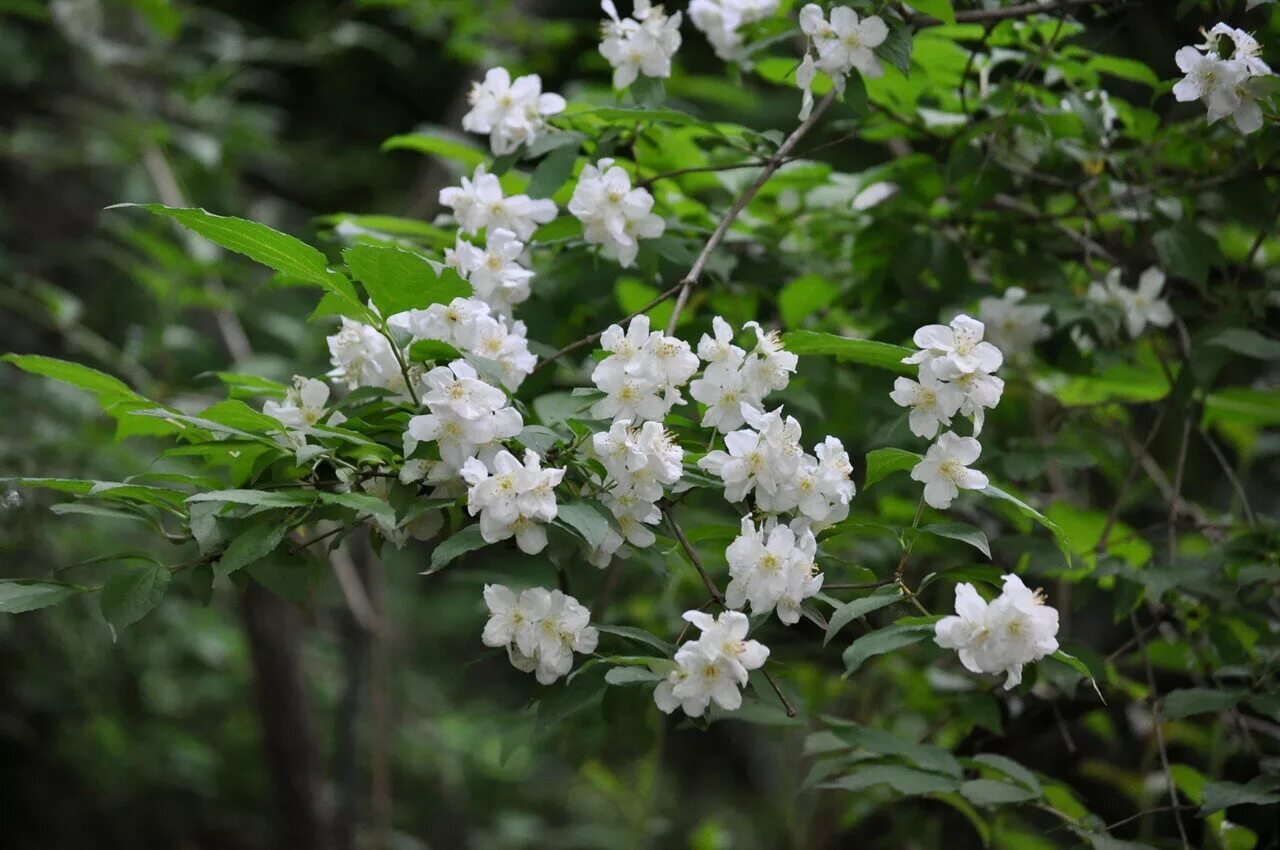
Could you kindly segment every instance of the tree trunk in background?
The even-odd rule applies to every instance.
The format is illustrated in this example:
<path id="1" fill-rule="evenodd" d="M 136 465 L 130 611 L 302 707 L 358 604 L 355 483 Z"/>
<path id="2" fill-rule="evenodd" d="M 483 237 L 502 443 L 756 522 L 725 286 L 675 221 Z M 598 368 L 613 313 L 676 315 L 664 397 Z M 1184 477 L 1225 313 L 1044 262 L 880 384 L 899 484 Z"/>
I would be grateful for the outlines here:
<path id="1" fill-rule="evenodd" d="M 262 726 L 262 744 L 276 798 L 277 832 L 278 846 L 286 850 L 331 850 L 322 800 L 322 779 L 318 748 L 314 733 L 310 700 L 301 661 L 302 611 L 256 583 L 250 583 L 240 596 L 256 681 L 256 695 Z"/>

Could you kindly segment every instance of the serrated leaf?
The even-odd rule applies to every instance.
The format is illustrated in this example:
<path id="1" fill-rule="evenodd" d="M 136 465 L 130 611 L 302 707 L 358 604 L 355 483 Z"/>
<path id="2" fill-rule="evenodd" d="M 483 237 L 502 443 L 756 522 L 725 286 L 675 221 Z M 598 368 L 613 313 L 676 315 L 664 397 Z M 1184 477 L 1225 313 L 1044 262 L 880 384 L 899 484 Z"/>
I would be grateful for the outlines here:
<path id="1" fill-rule="evenodd" d="M 459 162 L 469 170 L 488 161 L 488 154 L 478 147 L 457 139 L 428 133 L 399 134 L 388 139 L 382 143 L 382 151 L 397 150 L 409 150 Z"/>
<path id="2" fill-rule="evenodd" d="M 172 219 L 185 227 L 228 250 L 241 254 L 273 269 L 288 277 L 353 294 L 350 290 L 350 283 L 341 275 L 329 269 L 326 258 L 320 251 L 300 240 L 259 223 L 238 218 L 218 215 L 196 208 L 175 208 L 157 204 L 121 204 L 108 209 L 135 207 Z"/>
<path id="3" fill-rule="evenodd" d="M 157 606 L 165 594 L 171 578 L 171 572 L 166 566 L 159 564 L 148 564 L 122 571 L 108 580 L 101 591 L 100 606 L 103 616 L 115 629 L 120 630 L 140 619 Z"/>
<path id="4" fill-rule="evenodd" d="M 594 624 L 599 632 L 625 638 L 634 642 L 656 649 L 666 657 L 672 657 L 677 649 L 673 645 L 644 630 L 636 627 Z"/>
<path id="5" fill-rule="evenodd" d="M 877 589 L 867 596 L 850 601 L 836 608 L 829 619 L 824 638 L 824 645 L 829 642 L 842 628 L 853 620 L 893 604 L 901 599 L 901 593 L 898 587 L 893 584 Z"/>
<path id="6" fill-rule="evenodd" d="M 852 791 L 861 791 L 874 786 L 884 784 L 889 785 L 902 794 L 911 796 L 938 793 L 956 790 L 959 784 L 954 778 L 905 766 L 882 764 L 862 768 L 851 774 L 823 784 L 819 787 Z"/>
<path id="7" fill-rule="evenodd" d="M 987 779 L 977 779 L 961 783 L 959 790 L 964 797 L 976 805 L 987 806 L 1007 805 L 1037 799 L 1040 794 L 1024 786 L 999 780 Z"/>
<path id="8" fill-rule="evenodd" d="M 874 450 L 868 453 L 865 460 L 866 472 L 862 487 L 864 491 L 885 477 L 895 472 L 911 470 L 923 459 L 918 454 L 898 448 L 887 447 Z"/>
<path id="9" fill-rule="evenodd" d="M 973 757 L 974 761 L 1003 773 L 1034 792 L 1039 796 L 1042 792 L 1040 782 L 1032 772 L 1022 765 L 1007 757 L 996 754 L 980 754 Z"/>
<path id="10" fill-rule="evenodd" d="M 383 317 L 413 309 L 420 309 L 436 303 L 446 304 L 455 298 L 471 296 L 472 288 L 451 269 L 442 269 L 439 273 L 421 256 L 398 247 L 361 244 L 343 250 L 343 257 L 353 276 L 363 284 L 371 300 Z"/>
<path id="11" fill-rule="evenodd" d="M 924 640 L 931 636 L 934 630 L 933 625 L 897 623 L 869 633 L 855 640 L 844 652 L 842 656 L 846 669 L 846 676 L 855 672 L 869 659 L 884 654 L 909 646 Z"/>
<path id="12" fill-rule="evenodd" d="M 597 500 L 583 499 L 558 505 L 557 519 L 574 530 L 593 548 L 599 547 L 604 541 L 610 529 L 608 510 Z"/>
<path id="13" fill-rule="evenodd" d="M 1053 535 L 1068 566 L 1072 563 L 1068 542 L 1061 528 L 1046 516 L 1020 499 L 992 484 L 980 491 L 988 496 L 1011 503 L 1024 515 L 1029 517 L 1050 531 Z"/>
<path id="14" fill-rule="evenodd" d="M 117 399 L 143 399 L 122 381 L 112 376 L 82 364 L 39 355 L 6 354 L 0 360 L 11 363 L 26 372 L 49 378 L 83 389 L 96 395 L 101 401 Z"/>
<path id="15" fill-rule="evenodd" d="M 984 532 L 971 524 L 959 522 L 926 525 L 919 528 L 919 532 L 967 543 L 980 551 L 990 560 L 991 554 L 988 540 Z"/>
<path id="16" fill-rule="evenodd" d="M 481 534 L 478 522 L 463 528 L 441 541 L 435 548 L 432 554 L 430 569 L 427 573 L 438 571 L 456 558 L 468 552 L 476 550 L 488 545 Z"/>
<path id="17" fill-rule="evenodd" d="M 0 580 L 0 613 L 14 614 L 23 613 L 48 607 L 59 604 L 69 598 L 83 592 L 82 588 L 58 582 L 21 579 Z"/>
<path id="18" fill-rule="evenodd" d="M 434 361 L 438 363 L 448 363 L 463 358 L 462 353 L 448 343 L 438 340 L 423 339 L 412 342 L 408 352 L 410 360 L 417 362 Z"/>
<path id="19" fill-rule="evenodd" d="M 901 362 L 903 358 L 911 356 L 915 351 L 904 347 L 876 341 L 843 337 L 834 334 L 803 330 L 785 333 L 782 339 L 786 349 L 798 355 L 831 355 L 838 359 L 875 367 L 902 374 L 913 374 L 916 367 Z"/>
<path id="20" fill-rule="evenodd" d="M 964 774 L 960 763 L 950 752 L 939 746 L 907 740 L 884 730 L 834 718 L 828 718 L 834 733 L 854 746 L 869 753 L 905 759 L 920 768 L 958 778 Z"/>
<path id="21" fill-rule="evenodd" d="M 274 551 L 289 530 L 289 526 L 277 516 L 267 515 L 257 519 L 232 539 L 215 565 L 215 576 L 224 577 L 254 563 Z"/>

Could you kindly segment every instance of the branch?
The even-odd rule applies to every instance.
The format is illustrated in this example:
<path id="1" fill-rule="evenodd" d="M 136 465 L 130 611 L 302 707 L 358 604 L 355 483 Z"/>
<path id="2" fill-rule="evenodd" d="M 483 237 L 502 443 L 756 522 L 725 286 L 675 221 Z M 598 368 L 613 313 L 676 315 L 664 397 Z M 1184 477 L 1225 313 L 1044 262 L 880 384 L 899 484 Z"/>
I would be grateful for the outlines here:
<path id="1" fill-rule="evenodd" d="M 734 202 L 695 260 L 689 272 L 681 282 L 676 303 L 666 328 L 666 335 L 672 335 L 680 315 L 688 300 L 692 288 L 696 285 L 713 253 L 743 210 L 786 160 L 791 151 L 813 127 L 834 100 L 836 93 L 833 88 L 816 106 L 811 113 L 782 144 L 774 155 L 768 159 L 756 179 Z"/>
<path id="2" fill-rule="evenodd" d="M 955 15 L 957 23 L 987 23 L 1061 11 L 1065 11 L 1088 6 L 1105 6 L 1114 4 L 1125 0 L 1057 0 L 1057 2 L 1041 3 L 1033 2 L 996 10 L 967 10 L 957 11 Z M 943 21 L 928 15 L 901 10 L 904 17 L 911 25 L 919 29 L 943 25 Z"/>
<path id="3" fill-rule="evenodd" d="M 578 349 L 594 342 L 600 338 L 604 331 L 600 330 L 565 346 L 537 363 L 532 371 L 535 373 L 545 366 Z M 618 324 L 625 323 L 664 302 L 674 295 L 680 290 L 682 283 L 678 283 L 665 291 L 643 307 L 620 320 Z"/>

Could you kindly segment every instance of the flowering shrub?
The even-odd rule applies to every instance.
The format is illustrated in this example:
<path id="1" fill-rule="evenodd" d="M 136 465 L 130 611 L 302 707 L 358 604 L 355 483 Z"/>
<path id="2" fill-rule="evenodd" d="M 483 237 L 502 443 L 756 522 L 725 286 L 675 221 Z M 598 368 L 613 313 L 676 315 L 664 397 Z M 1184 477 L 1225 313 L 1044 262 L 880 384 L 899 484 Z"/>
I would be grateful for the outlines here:
<path id="1" fill-rule="evenodd" d="M 1027 831 L 1045 811 L 1094 848 L 1124 846 L 1061 785 L 1005 759 L 955 758 L 968 732 L 1018 718 L 1030 703 L 1130 697 L 1160 730 L 1161 713 L 1230 711 L 1275 730 L 1275 525 L 1258 519 L 1219 438 L 1244 457 L 1266 449 L 1259 427 L 1276 424 L 1272 375 L 1229 387 L 1255 361 L 1275 361 L 1279 347 L 1262 320 L 1275 295 L 1222 287 L 1263 276 L 1272 220 L 1254 232 L 1207 222 L 1216 208 L 1164 194 L 1199 164 L 1187 150 L 1144 164 L 1159 116 L 1100 87 L 1116 77 L 1209 109 L 1177 124 L 1177 145 L 1211 148 L 1215 170 L 1269 159 L 1277 147 L 1272 77 L 1256 38 L 1222 23 L 1169 60 L 1186 78 L 1166 86 L 1149 67 L 1091 51 L 1073 3 L 958 11 L 949 3 L 805 5 L 788 18 L 771 2 L 693 0 L 686 15 L 723 60 L 803 98 L 799 122 L 784 133 L 706 119 L 665 103 L 664 79 L 678 92 L 683 14 L 638 0 L 628 18 L 607 0 L 599 50 L 619 91 L 566 98 L 498 66 L 473 86 L 461 124 L 491 152 L 434 134 L 401 137 L 399 145 L 459 159 L 457 183 L 438 193 L 443 212 L 428 231 L 376 224 L 335 230 L 341 257 L 251 220 L 150 203 L 142 207 L 273 271 L 276 284 L 316 289 L 313 318 L 325 331 L 331 371 L 286 382 L 219 372 L 230 397 L 201 410 L 147 397 L 114 377 L 80 364 L 32 355 L 8 355 L 16 367 L 91 391 L 124 434 L 166 439 L 165 456 L 203 465 L 114 483 L 52 477 L 20 480 L 152 525 L 191 551 L 188 558 L 118 571 L 98 587 L 57 580 L 13 580 L 0 593 L 4 611 L 29 611 L 97 592 L 104 618 L 120 630 L 155 609 L 176 571 L 198 571 L 201 582 L 276 581 L 357 531 L 413 552 L 427 575 L 529 554 L 554 567 L 557 590 L 515 572 L 475 593 L 474 644 L 502 650 L 512 665 L 582 711 L 609 689 L 702 728 L 726 718 L 809 726 L 814 786 L 935 796 L 987 829 L 986 811 L 1005 806 Z M 925 664 L 938 688 L 970 696 L 954 729 L 928 744 L 818 716 L 823 700 L 788 670 L 815 652 L 857 620 L 861 631 L 834 665 L 856 684 L 866 665 Z M 1243 666 L 1246 679 L 1157 692 L 1145 643 L 1154 627 L 1197 629 L 1196 608 L 1213 603 L 1235 624 L 1208 638 L 1214 664 Z M 1222 847 L 1254 846 L 1218 813 L 1229 804 L 1276 801 L 1274 772 L 1245 784 L 1174 773 L 1158 730 L 1165 807 L 1185 847 L 1191 799 Z M 1066 634 L 1074 585 L 1077 606 L 1102 606 L 1131 629 L 1146 676 L 1132 679 L 1085 629 Z M 675 620 L 579 590 L 597 570 L 662 587 L 694 640 L 659 633 Z M 1125 525 L 1126 493 L 1141 467 L 1168 503 L 1168 519 L 1153 530 Z M 894 159 L 859 174 L 837 173 L 819 158 L 825 144 L 889 142 Z M 1192 434 L 1209 448 L 1228 487 L 1194 508 L 1184 467 Z M 1115 504 L 1072 503 L 1058 482 L 1104 463 Z M 1149 451 L 1172 409 L 1182 423 L 1172 478 Z M 1118 458 L 1089 443 L 1092 432 L 1147 427 Z M 829 396 L 857 389 L 857 424 L 823 416 Z M 519 315 L 555 298 L 563 312 L 534 337 Z M 608 316 L 587 303 L 608 280 L 628 294 Z M 984 228 L 991 209 L 1029 229 Z M 992 82 L 998 64 L 1019 68 L 1007 85 Z M 1213 569 L 1220 583 L 1206 590 L 1196 571 Z M 548 717 L 561 709 L 529 688 Z M 1031 76 L 1044 84 L 1023 102 Z"/>

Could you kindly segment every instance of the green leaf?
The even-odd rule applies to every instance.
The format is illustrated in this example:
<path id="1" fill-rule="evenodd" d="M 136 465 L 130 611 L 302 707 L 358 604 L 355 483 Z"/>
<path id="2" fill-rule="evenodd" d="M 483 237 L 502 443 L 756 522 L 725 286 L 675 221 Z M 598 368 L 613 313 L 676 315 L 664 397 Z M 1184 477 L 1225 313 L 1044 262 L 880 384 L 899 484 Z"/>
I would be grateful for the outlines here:
<path id="1" fill-rule="evenodd" d="M 300 240 L 259 223 L 237 218 L 216 215 L 198 208 L 173 208 L 158 204 L 120 204 L 108 209 L 136 207 L 173 219 L 185 227 L 228 250 L 241 254 L 280 272 L 287 277 L 310 282 L 325 288 L 340 287 L 342 283 L 350 284 L 339 274 L 328 269 L 327 259 L 321 252 Z"/>
<path id="2" fill-rule="evenodd" d="M 1228 349 L 1242 355 L 1261 360 L 1280 360 L 1280 342 L 1255 331 L 1244 328 L 1232 328 L 1223 331 L 1209 340 L 1208 344 Z"/>
<path id="3" fill-rule="evenodd" d="M 1164 697 L 1162 707 L 1164 717 L 1169 720 L 1176 720 L 1199 714 L 1220 712 L 1235 707 L 1245 695 L 1238 691 L 1224 691 L 1206 688 L 1190 688 L 1171 691 Z"/>
<path id="4" fill-rule="evenodd" d="M 956 790 L 959 784 L 954 778 L 900 765 L 881 764 L 864 768 L 844 777 L 825 783 L 819 787 L 852 791 L 861 791 L 877 785 L 887 784 L 903 795 L 923 795 Z"/>
<path id="5" fill-rule="evenodd" d="M 971 524 L 959 522 L 932 524 L 919 528 L 919 532 L 967 543 L 980 551 L 990 560 L 991 556 L 988 540 L 984 532 Z"/>
<path id="6" fill-rule="evenodd" d="M 564 145 L 553 150 L 539 163 L 532 175 L 526 192 L 530 198 L 538 199 L 552 197 L 567 182 L 573 171 L 578 151 L 577 145 Z"/>
<path id="7" fill-rule="evenodd" d="M 573 529 L 593 548 L 599 547 L 604 541 L 610 529 L 609 512 L 597 499 L 583 499 L 558 505 L 558 520 Z"/>
<path id="8" fill-rule="evenodd" d="M 842 360 L 854 362 L 903 374 L 909 374 L 915 372 L 915 367 L 901 362 L 903 358 L 909 357 L 914 353 L 912 349 L 875 341 L 842 337 L 835 334 L 798 330 L 783 334 L 783 342 L 787 350 L 799 355 L 830 355 Z"/>
<path id="9" fill-rule="evenodd" d="M 842 657 L 846 667 L 846 676 L 855 672 L 870 658 L 885 654 L 915 644 L 928 638 L 935 632 L 932 624 L 911 624 L 897 623 L 869 633 L 855 640 L 844 652 Z"/>
<path id="10" fill-rule="evenodd" d="M 624 638 L 656 649 L 664 656 L 669 658 L 675 655 L 676 647 L 644 630 L 635 627 L 595 624 L 599 632 Z"/>
<path id="11" fill-rule="evenodd" d="M 1035 791 L 1020 785 L 1000 780 L 986 779 L 977 779 L 962 783 L 959 790 L 964 797 L 976 805 L 985 806 L 1005 805 L 1038 799 L 1041 795 Z"/>
<path id="12" fill-rule="evenodd" d="M 1153 88 L 1159 86 L 1160 80 L 1157 74 L 1145 64 L 1137 60 L 1105 55 L 1096 55 L 1088 60 L 1085 64 L 1085 70 L 1107 74 L 1126 80 L 1143 84 Z"/>
<path id="13" fill-rule="evenodd" d="M 360 514 L 366 514 L 372 517 L 385 529 L 394 529 L 396 525 L 396 518 L 395 511 L 391 504 L 385 500 L 367 493 L 338 493 L 326 492 L 319 495 L 320 503 L 348 508 Z"/>
<path id="14" fill-rule="evenodd" d="M 232 539 L 215 565 L 215 576 L 223 577 L 252 564 L 270 554 L 280 543 L 289 529 L 289 523 L 281 521 L 279 516 L 267 515 L 254 522 Z"/>
<path id="15" fill-rule="evenodd" d="M 0 613 L 18 614 L 44 608 L 59 604 L 72 596 L 82 593 L 83 589 L 75 586 L 57 582 L 21 579 L 0 579 Z"/>
<path id="16" fill-rule="evenodd" d="M 142 618 L 159 604 L 165 593 L 171 578 L 171 571 L 163 564 L 147 564 L 120 572 L 107 581 L 101 592 L 100 607 L 104 618 L 117 630 L 122 629 Z"/>
<path id="17" fill-rule="evenodd" d="M 867 596 L 850 601 L 836 608 L 829 619 L 824 640 L 824 645 L 829 642 L 842 628 L 853 620 L 893 604 L 901 599 L 901 593 L 897 585 L 889 585 L 877 589 Z"/>
<path id="18" fill-rule="evenodd" d="M 1050 658 L 1067 666 L 1081 675 L 1089 681 L 1100 700 L 1105 704 L 1106 700 L 1101 693 L 1100 689 L 1089 668 L 1084 662 L 1062 650 L 1058 650 L 1053 653 Z"/>
<path id="19" fill-rule="evenodd" d="M 261 507 L 278 508 L 314 505 L 317 495 L 316 491 L 303 489 L 289 490 L 273 490 L 229 489 L 212 491 L 195 494 L 187 498 L 189 503 L 210 502 L 220 502 Z"/>
<path id="20" fill-rule="evenodd" d="M 1217 242 L 1191 223 L 1184 223 L 1156 232 L 1152 238 L 1162 268 L 1170 274 L 1184 278 L 1202 287 L 1207 285 L 1211 267 L 1217 263 L 1220 258 Z"/>
<path id="21" fill-rule="evenodd" d="M 408 310 L 422 308 L 437 303 L 447 303 L 458 297 L 466 297 L 472 294 L 472 288 L 451 269 L 443 269 L 439 275 L 425 259 L 414 253 L 395 246 L 383 246 L 363 244 L 347 248 L 343 253 L 343 257 L 353 276 L 363 284 L 373 303 L 384 318 Z"/>
<path id="22" fill-rule="evenodd" d="M 889 32 L 887 38 L 875 51 L 878 56 L 900 70 L 904 76 L 909 76 L 913 43 L 911 26 L 905 22 L 895 17 L 889 17 L 886 21 L 889 27 Z"/>
<path id="23" fill-rule="evenodd" d="M 434 361 L 441 363 L 447 363 L 463 358 L 462 353 L 453 346 L 443 341 L 426 339 L 413 342 L 409 349 L 409 359 L 416 362 Z"/>
<path id="24" fill-rule="evenodd" d="M 424 154 L 436 156 L 461 163 L 470 171 L 478 165 L 485 163 L 488 159 L 487 153 L 477 146 L 449 137 L 427 133 L 400 134 L 387 139 L 382 145 L 382 151 L 399 150 L 409 150 Z"/>
<path id="25" fill-rule="evenodd" d="M 605 675 L 605 680 L 608 684 L 618 686 L 622 685 L 657 682 L 665 678 L 664 674 L 657 673 L 645 667 L 626 666 L 612 667 Z"/>
<path id="26" fill-rule="evenodd" d="M 912 0 L 910 5 L 919 12 L 929 15 L 948 24 L 956 24 L 956 15 L 951 0 Z"/>
<path id="27" fill-rule="evenodd" d="M 1280 786 L 1280 776 L 1273 776 L 1262 775 L 1254 778 L 1245 784 L 1221 781 L 1207 781 L 1202 790 L 1202 805 L 1201 814 L 1205 815 L 1237 805 L 1274 805 L 1280 803 L 1280 793 L 1276 793 Z"/>
<path id="28" fill-rule="evenodd" d="M 458 557 L 468 552 L 476 550 L 488 545 L 481 535 L 479 523 L 464 527 L 439 543 L 432 554 L 430 569 L 425 574 L 436 572 Z"/>
<path id="29" fill-rule="evenodd" d="M 987 496 L 1008 502 L 1016 507 L 1020 513 L 1032 519 L 1050 531 L 1054 536 L 1060 550 L 1069 567 L 1072 562 L 1068 542 L 1060 527 L 1047 517 L 1020 499 L 992 484 L 980 491 Z"/>
<path id="30" fill-rule="evenodd" d="M 0 360 L 11 363 L 26 372 L 50 378 L 88 391 L 98 396 L 101 401 L 142 398 L 123 382 L 112 376 L 78 363 L 37 355 L 6 354 Z"/>
<path id="31" fill-rule="evenodd" d="M 879 481 L 894 472 L 910 470 L 922 460 L 921 455 L 901 449 L 888 447 L 868 452 L 865 459 L 866 471 L 862 489 L 866 490 Z"/>
<path id="32" fill-rule="evenodd" d="M 778 308 L 784 323 L 787 327 L 796 328 L 803 324 L 806 319 L 831 305 L 839 295 L 840 289 L 836 284 L 817 274 L 809 274 L 789 281 L 782 288 L 778 295 Z"/>
<path id="33" fill-rule="evenodd" d="M 1032 791 L 1038 796 L 1042 794 L 1042 790 L 1039 780 L 1030 770 L 1010 758 L 996 754 L 980 754 L 973 757 L 973 761 L 998 771 L 1013 779 Z"/>
<path id="34" fill-rule="evenodd" d="M 855 747 L 877 755 L 890 756 L 904 759 L 923 769 L 956 777 L 962 776 L 963 768 L 957 759 L 947 750 L 939 746 L 911 741 L 897 736 L 887 731 L 834 718 L 828 718 L 835 734 Z"/>
<path id="35" fill-rule="evenodd" d="M 538 728 L 540 732 L 553 728 L 571 716 L 599 702 L 606 688 L 606 681 L 602 672 L 597 668 L 584 670 L 570 681 L 553 684 L 545 688 L 537 706 Z"/>

